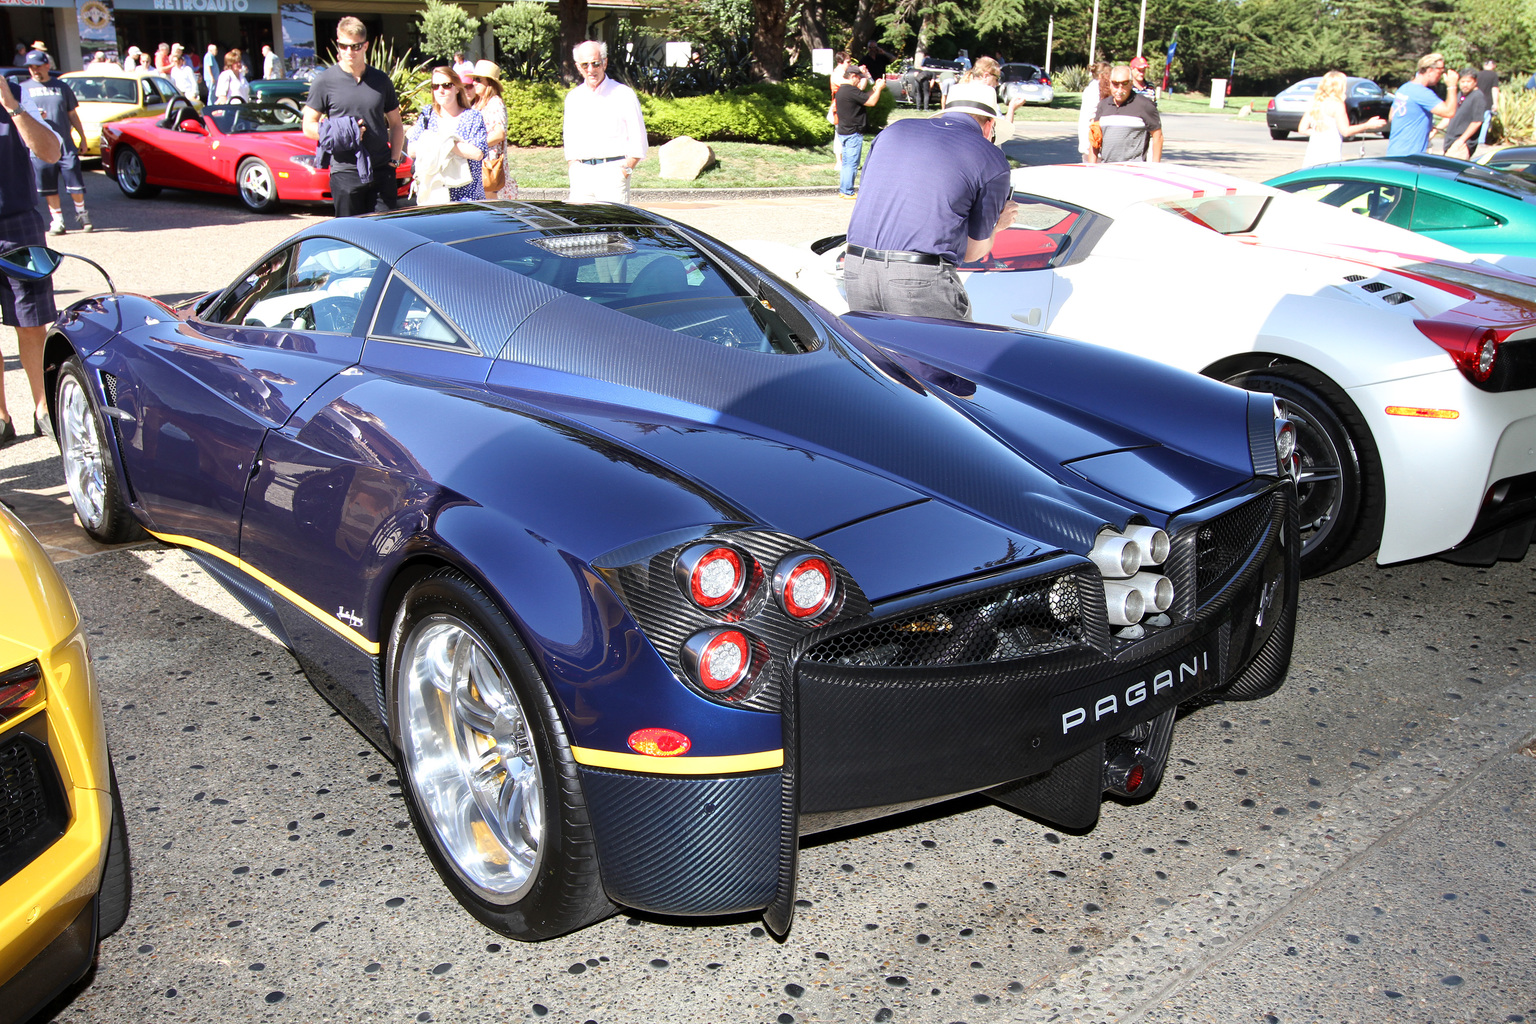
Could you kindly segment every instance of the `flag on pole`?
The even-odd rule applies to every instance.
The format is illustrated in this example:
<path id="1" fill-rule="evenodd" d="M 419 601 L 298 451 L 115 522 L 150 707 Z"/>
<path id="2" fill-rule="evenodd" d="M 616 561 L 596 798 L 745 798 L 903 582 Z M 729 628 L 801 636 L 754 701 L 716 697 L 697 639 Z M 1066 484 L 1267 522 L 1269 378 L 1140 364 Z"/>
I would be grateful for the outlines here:
<path id="1" fill-rule="evenodd" d="M 1177 35 L 1180 28 L 1176 27 L 1166 54 L 1165 67 L 1161 85 L 1161 92 L 1167 92 L 1170 87 L 1171 66 L 1175 56 L 1177 45 Z"/>

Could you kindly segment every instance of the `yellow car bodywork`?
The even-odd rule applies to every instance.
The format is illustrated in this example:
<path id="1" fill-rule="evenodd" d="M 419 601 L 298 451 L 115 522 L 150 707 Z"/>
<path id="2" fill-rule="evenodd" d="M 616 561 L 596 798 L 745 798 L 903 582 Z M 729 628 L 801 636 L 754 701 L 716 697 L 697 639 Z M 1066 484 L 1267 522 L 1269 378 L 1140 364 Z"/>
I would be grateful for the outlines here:
<path id="1" fill-rule="evenodd" d="M 128 893 L 126 838 L 116 797 L 98 692 L 77 608 L 45 551 L 9 510 L 0 505 L 0 766 L 0 796 L 10 825 L 0 835 L 0 939 L 0 1020 L 25 1019 L 90 969 L 101 932 L 116 929 L 126 912 Z M 37 794 L 52 793 L 51 814 L 36 810 L 51 803 Z"/>
<path id="2" fill-rule="evenodd" d="M 96 157 L 100 155 L 101 124 L 130 118 L 162 115 L 166 112 L 169 99 L 179 96 L 169 79 L 155 73 L 99 71 L 67 72 L 60 78 L 69 84 L 79 102 L 78 111 L 86 137 L 85 144 L 80 150 L 81 157 Z M 203 104 L 198 100 L 192 105 L 200 110 Z"/>

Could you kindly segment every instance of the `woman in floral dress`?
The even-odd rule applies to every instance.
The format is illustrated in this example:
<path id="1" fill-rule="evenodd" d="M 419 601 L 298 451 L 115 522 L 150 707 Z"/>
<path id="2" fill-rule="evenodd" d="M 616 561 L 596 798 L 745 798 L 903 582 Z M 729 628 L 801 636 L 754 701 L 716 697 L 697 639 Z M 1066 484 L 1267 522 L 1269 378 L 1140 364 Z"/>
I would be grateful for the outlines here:
<path id="1" fill-rule="evenodd" d="M 489 156 L 506 157 L 507 114 L 502 95 L 501 72 L 499 66 L 490 60 L 482 59 L 475 63 L 473 73 L 474 108 L 481 113 L 486 125 Z M 494 195 L 485 197 L 491 199 L 517 199 L 518 185 L 504 162 L 505 180 L 503 187 Z"/>
<path id="2" fill-rule="evenodd" d="M 469 106 L 467 94 L 458 76 L 450 67 L 433 67 L 430 77 L 433 105 L 424 111 L 407 133 L 408 146 L 429 135 L 440 135 L 455 139 L 455 151 L 469 162 L 470 180 L 467 184 L 450 188 L 449 195 L 452 201 L 477 200 L 485 198 L 481 176 L 482 161 L 488 147 L 485 122 L 480 113 Z"/>

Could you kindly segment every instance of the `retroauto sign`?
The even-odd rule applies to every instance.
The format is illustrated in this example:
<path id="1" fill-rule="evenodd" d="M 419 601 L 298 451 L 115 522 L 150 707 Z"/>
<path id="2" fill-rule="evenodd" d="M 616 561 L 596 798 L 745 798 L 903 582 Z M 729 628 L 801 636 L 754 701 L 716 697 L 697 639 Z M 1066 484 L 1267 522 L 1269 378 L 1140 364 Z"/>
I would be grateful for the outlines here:
<path id="1" fill-rule="evenodd" d="M 114 0 L 113 6 L 117 10 L 128 10 L 194 13 L 274 14 L 278 11 L 277 0 Z"/>

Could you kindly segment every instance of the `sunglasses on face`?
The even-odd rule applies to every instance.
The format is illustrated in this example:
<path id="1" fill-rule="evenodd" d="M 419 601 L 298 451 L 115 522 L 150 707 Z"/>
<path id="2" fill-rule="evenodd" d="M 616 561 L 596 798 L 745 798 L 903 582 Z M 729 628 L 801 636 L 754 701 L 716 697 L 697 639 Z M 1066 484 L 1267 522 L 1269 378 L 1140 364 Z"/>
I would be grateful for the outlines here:
<path id="1" fill-rule="evenodd" d="M 1111 80 L 1110 83 L 1111 87 L 1123 86 L 1127 87 L 1131 84 L 1129 80 Z"/>
<path id="2" fill-rule="evenodd" d="M 582 70 L 601 68 L 606 62 L 602 60 L 597 61 L 583 62 L 577 62 L 577 67 Z"/>
<path id="3" fill-rule="evenodd" d="M 340 41 L 338 40 L 336 44 L 337 49 L 342 52 L 349 51 L 360 51 L 366 48 L 367 41 L 353 43 Z"/>
<path id="4" fill-rule="evenodd" d="M 431 87 L 435 90 L 442 89 L 454 89 L 454 84 L 450 82 L 433 82 Z"/>

